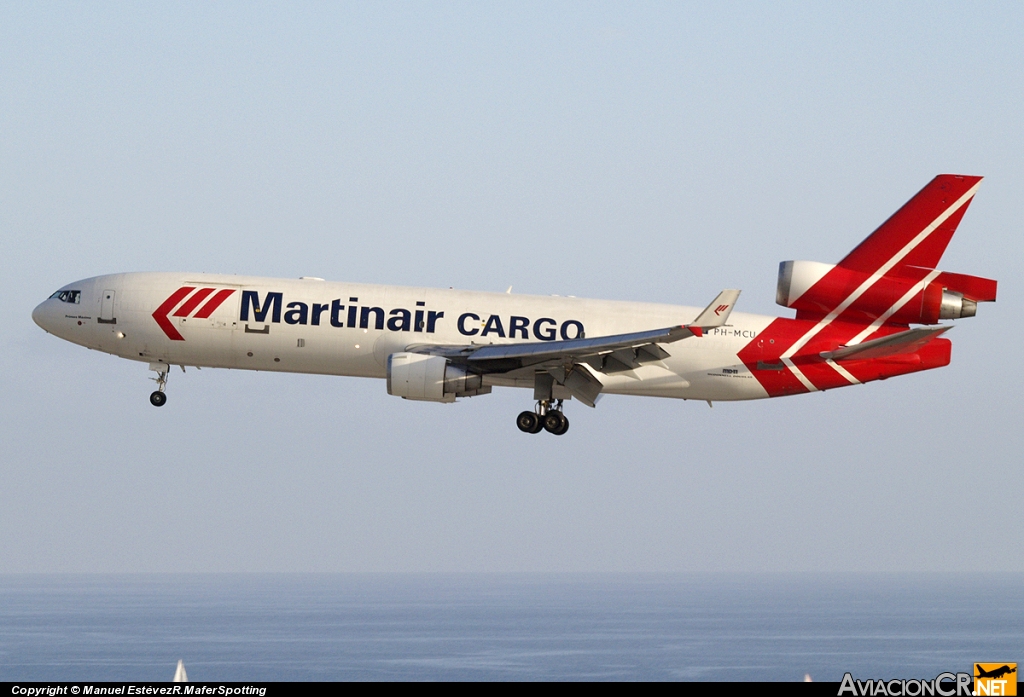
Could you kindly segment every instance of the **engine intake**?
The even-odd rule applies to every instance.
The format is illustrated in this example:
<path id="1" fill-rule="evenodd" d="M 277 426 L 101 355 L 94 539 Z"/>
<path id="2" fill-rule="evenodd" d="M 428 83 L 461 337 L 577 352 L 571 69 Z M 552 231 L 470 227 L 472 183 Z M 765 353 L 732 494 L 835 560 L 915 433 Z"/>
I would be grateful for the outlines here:
<path id="1" fill-rule="evenodd" d="M 453 364 L 444 357 L 407 352 L 390 354 L 387 363 L 387 390 L 389 394 L 407 399 L 421 401 L 454 402 L 457 397 L 466 397 L 490 393 L 492 387 L 483 385 L 482 376 L 468 371 L 465 367 Z"/>

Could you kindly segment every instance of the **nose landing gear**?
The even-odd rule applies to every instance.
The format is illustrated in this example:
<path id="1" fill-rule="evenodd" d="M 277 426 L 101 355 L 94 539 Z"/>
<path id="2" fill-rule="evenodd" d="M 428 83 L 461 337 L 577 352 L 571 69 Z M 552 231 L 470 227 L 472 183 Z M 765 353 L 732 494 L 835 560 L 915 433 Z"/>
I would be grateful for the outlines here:
<path id="1" fill-rule="evenodd" d="M 526 433 L 538 433 L 543 429 L 555 435 L 563 435 L 569 429 L 569 421 L 562 411 L 562 400 L 553 401 L 540 400 L 534 411 L 525 411 L 519 414 L 516 422 L 519 429 Z"/>
<path id="2" fill-rule="evenodd" d="M 157 383 L 158 389 L 150 394 L 150 400 L 151 404 L 156 407 L 160 407 L 167 403 L 167 397 L 165 390 L 168 379 L 169 371 L 169 366 L 165 364 L 161 364 L 157 363 L 150 366 L 151 370 L 157 371 L 158 377 L 152 379 Z"/>

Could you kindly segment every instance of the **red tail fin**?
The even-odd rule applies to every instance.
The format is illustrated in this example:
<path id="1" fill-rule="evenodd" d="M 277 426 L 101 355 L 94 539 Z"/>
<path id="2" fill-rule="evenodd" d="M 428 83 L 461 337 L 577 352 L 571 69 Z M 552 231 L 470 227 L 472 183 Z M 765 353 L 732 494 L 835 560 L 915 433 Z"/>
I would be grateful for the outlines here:
<path id="1" fill-rule="evenodd" d="M 939 175 L 934 179 L 835 266 L 813 262 L 793 261 L 781 263 L 777 293 L 777 303 L 797 310 L 799 319 L 827 318 L 850 322 L 907 325 L 913 323 L 934 324 L 940 320 L 974 316 L 977 302 L 995 300 L 997 282 L 988 279 L 941 272 L 936 267 L 983 178 L 977 176 Z"/>
<path id="2" fill-rule="evenodd" d="M 842 260 L 838 266 L 854 271 L 871 274 L 908 265 L 932 269 L 937 267 L 941 258 L 977 189 L 982 177 L 946 174 L 937 176 Z"/>

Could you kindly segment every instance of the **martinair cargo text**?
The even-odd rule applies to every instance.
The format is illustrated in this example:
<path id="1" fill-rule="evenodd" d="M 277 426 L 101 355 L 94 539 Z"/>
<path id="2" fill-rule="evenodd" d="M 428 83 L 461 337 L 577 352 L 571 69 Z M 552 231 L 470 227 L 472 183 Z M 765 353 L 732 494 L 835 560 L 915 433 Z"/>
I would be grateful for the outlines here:
<path id="1" fill-rule="evenodd" d="M 724 290 L 704 309 L 682 306 L 330 282 L 311 278 L 291 280 L 193 273 L 128 273 L 95 277 L 66 285 L 33 310 L 33 319 L 43 329 L 73 343 L 145 363 L 158 374 L 158 390 L 149 395 L 153 406 L 163 406 L 170 367 L 176 365 L 386 378 L 388 393 L 408 399 L 443 402 L 489 393 L 495 385 L 532 389 L 535 407 L 518 415 L 517 424 L 523 432 L 564 434 L 569 427 L 562 403 L 571 398 L 593 407 L 603 393 L 705 400 L 745 400 L 821 391 L 944 366 L 950 362 L 951 342 L 939 336 L 952 326 L 939 321 L 974 316 L 978 303 L 996 300 L 996 281 L 937 270 L 938 263 L 978 188 L 980 176 L 939 175 L 837 264 L 790 260 L 780 265 L 776 301 L 797 313 L 792 319 L 733 312 L 740 291 Z"/>

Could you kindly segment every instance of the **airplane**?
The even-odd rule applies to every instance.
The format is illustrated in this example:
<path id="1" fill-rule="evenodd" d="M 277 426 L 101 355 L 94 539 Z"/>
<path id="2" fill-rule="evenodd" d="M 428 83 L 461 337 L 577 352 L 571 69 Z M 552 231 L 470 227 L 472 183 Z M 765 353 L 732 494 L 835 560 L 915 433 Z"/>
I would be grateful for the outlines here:
<path id="1" fill-rule="evenodd" d="M 1016 672 L 1016 667 L 1011 668 L 1010 666 L 1005 664 L 1002 666 L 991 671 L 986 671 L 976 664 L 977 678 L 991 678 L 996 679 L 1001 678 L 1006 675 L 1011 674 Z"/>
<path id="2" fill-rule="evenodd" d="M 938 175 L 837 264 L 788 260 L 780 263 L 775 302 L 797 313 L 791 319 L 733 312 L 740 290 L 724 290 L 705 308 L 579 298 L 329 282 L 319 278 L 279 279 L 199 273 L 125 273 L 89 278 L 66 285 L 36 307 L 31 316 L 41 329 L 73 343 L 146 364 L 157 373 L 151 404 L 163 407 L 172 365 L 384 378 L 389 394 L 407 399 L 446 403 L 491 392 L 494 386 L 532 389 L 534 409 L 521 412 L 515 421 L 522 432 L 564 434 L 569 428 L 563 402 L 574 399 L 592 408 L 605 393 L 715 401 L 760 399 L 828 390 L 949 365 L 952 344 L 941 336 L 953 326 L 939 321 L 975 316 L 978 303 L 995 301 L 997 281 L 938 270 L 938 263 L 980 185 L 981 176 Z"/>

